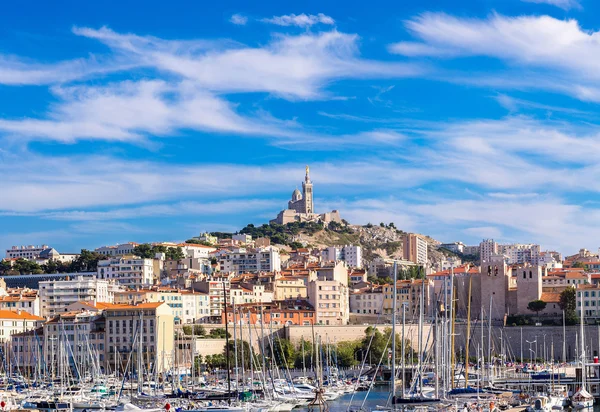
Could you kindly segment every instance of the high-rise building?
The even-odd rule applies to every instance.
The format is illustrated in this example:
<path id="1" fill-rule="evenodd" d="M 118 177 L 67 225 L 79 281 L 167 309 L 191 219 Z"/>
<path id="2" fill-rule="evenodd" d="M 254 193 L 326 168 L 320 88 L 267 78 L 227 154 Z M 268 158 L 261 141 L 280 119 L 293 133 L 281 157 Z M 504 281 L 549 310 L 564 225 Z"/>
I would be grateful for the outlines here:
<path id="1" fill-rule="evenodd" d="M 90 302 L 94 304 L 97 302 L 113 302 L 115 291 L 119 290 L 118 286 L 106 280 L 79 276 L 70 280 L 61 280 L 43 281 L 39 283 L 40 309 L 40 314 L 45 317 L 54 316 L 64 312 L 68 306 L 76 302 Z"/>
<path id="2" fill-rule="evenodd" d="M 221 255 L 219 263 L 221 271 L 226 272 L 233 272 L 237 274 L 246 273 L 273 272 L 281 270 L 281 264 L 279 250 L 273 247 L 259 248 L 253 249 L 239 248 Z"/>
<path id="3" fill-rule="evenodd" d="M 144 259 L 132 256 L 124 256 L 98 261 L 97 274 L 100 279 L 112 280 L 124 286 L 134 288 L 148 287 L 154 284 L 154 266 L 153 259 Z"/>
<path id="4" fill-rule="evenodd" d="M 426 265 L 428 258 L 428 245 L 426 240 L 421 236 L 417 234 L 411 233 L 407 233 L 404 238 L 403 251 L 403 258 L 419 265 Z"/>
<path id="5" fill-rule="evenodd" d="M 480 259 L 482 263 L 487 262 L 491 260 L 492 256 L 497 255 L 499 251 L 498 243 L 491 239 L 486 239 L 481 242 L 479 247 Z"/>
<path id="6" fill-rule="evenodd" d="M 348 267 L 361 268 L 362 266 L 362 250 L 361 246 L 346 245 L 344 246 L 332 246 L 322 250 L 321 255 L 324 261 L 344 261 Z"/>

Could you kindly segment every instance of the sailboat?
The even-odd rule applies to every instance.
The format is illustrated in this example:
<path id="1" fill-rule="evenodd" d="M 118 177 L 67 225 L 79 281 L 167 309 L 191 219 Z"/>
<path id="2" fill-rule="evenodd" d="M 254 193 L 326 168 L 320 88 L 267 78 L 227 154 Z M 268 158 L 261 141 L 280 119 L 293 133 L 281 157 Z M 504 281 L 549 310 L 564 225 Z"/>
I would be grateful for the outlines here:
<path id="1" fill-rule="evenodd" d="M 581 354 L 582 384 L 581 388 L 572 396 L 572 405 L 573 409 L 589 409 L 593 408 L 594 398 L 586 389 L 586 377 L 585 354 L 584 324 L 584 312 L 583 291 L 579 291 L 581 299 L 580 304 L 580 312 L 581 320 L 580 318 L 581 350 Z"/>
<path id="2" fill-rule="evenodd" d="M 392 318 L 392 364 L 391 366 L 392 404 L 402 406 L 421 406 L 434 405 L 440 403 L 440 399 L 428 398 L 420 394 L 416 396 L 404 397 L 404 387 L 405 383 L 403 379 L 401 396 L 396 398 L 396 361 L 395 357 L 396 353 L 396 339 L 395 328 L 397 321 L 396 317 L 397 309 L 397 264 L 394 262 L 393 275 L 393 295 Z M 423 340 L 422 331 L 423 314 L 425 291 L 425 280 L 423 278 L 421 288 L 419 327 L 420 333 L 419 337 L 421 346 Z M 422 352 L 419 350 L 419 366 L 421 366 Z M 404 366 L 405 353 L 403 349 L 402 355 L 403 359 L 402 365 Z M 403 309 L 403 327 L 405 322 Z M 403 341 L 402 345 L 404 349 L 404 336 L 402 336 Z M 403 378 L 405 374 L 403 369 Z"/>

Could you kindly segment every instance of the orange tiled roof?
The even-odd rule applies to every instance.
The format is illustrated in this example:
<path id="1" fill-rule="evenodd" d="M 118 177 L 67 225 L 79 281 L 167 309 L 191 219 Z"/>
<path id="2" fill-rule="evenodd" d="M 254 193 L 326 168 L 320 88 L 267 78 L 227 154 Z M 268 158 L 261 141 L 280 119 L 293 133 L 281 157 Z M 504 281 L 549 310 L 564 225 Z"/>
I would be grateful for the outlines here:
<path id="1" fill-rule="evenodd" d="M 9 319 L 32 320 L 44 320 L 44 318 L 27 313 L 29 312 L 20 311 L 22 312 L 17 312 L 5 310 L 0 310 L 0 319 Z"/>
<path id="2" fill-rule="evenodd" d="M 547 303 L 558 303 L 560 300 L 560 294 L 562 293 L 556 292 L 543 292 L 541 295 L 540 300 L 541 300 Z"/>

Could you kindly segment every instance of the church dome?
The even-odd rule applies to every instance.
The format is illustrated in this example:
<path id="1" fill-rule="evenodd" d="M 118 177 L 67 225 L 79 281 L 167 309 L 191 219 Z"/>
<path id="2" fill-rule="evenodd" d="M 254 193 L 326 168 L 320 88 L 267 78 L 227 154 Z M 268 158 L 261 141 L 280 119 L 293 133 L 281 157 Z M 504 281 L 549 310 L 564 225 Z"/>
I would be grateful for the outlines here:
<path id="1" fill-rule="evenodd" d="M 302 198 L 301 192 L 296 188 L 293 193 L 292 196 L 292 200 L 298 200 Z"/>

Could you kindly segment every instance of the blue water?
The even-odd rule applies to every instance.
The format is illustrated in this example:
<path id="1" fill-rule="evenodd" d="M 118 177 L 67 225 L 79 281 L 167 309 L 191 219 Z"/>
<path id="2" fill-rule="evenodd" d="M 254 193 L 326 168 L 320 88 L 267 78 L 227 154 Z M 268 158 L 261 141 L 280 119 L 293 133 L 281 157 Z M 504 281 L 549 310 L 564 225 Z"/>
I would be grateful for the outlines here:
<path id="1" fill-rule="evenodd" d="M 357 410 L 361 407 L 366 396 L 367 398 L 363 408 L 369 410 L 374 409 L 378 406 L 385 406 L 390 395 L 389 388 L 386 386 L 377 387 L 373 388 L 369 394 L 367 391 L 357 392 L 354 395 L 348 394 L 343 395 L 333 401 L 328 401 L 328 404 L 330 412 L 346 412 L 350 405 L 352 410 Z"/>

